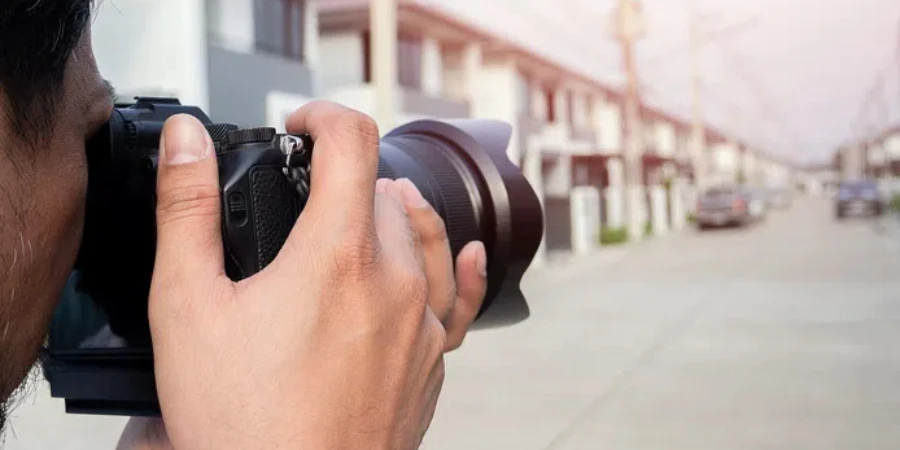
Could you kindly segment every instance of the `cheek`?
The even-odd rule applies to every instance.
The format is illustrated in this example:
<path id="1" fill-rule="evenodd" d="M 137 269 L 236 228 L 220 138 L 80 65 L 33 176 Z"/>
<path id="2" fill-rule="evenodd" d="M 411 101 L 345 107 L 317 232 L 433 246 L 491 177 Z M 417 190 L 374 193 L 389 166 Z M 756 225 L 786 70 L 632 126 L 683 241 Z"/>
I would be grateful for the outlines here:
<path id="1" fill-rule="evenodd" d="M 35 181 L 35 202 L 32 206 L 34 211 L 40 211 L 35 216 L 36 221 L 32 229 L 36 231 L 34 244 L 41 247 L 41 254 L 52 259 L 48 262 L 54 269 L 51 278 L 58 278 L 67 276 L 73 264 L 79 246 L 83 223 L 84 206 L 87 187 L 87 169 L 83 143 L 76 148 L 61 146 L 55 147 L 61 149 L 49 158 L 54 163 L 45 165 L 39 171 L 39 175 Z M 52 182 L 40 180 L 57 180 Z"/>

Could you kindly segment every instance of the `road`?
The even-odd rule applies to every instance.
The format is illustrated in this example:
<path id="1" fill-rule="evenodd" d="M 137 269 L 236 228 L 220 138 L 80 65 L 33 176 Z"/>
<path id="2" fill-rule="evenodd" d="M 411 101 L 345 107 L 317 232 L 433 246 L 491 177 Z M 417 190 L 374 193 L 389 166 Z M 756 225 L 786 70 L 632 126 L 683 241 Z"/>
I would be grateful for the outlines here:
<path id="1" fill-rule="evenodd" d="M 448 358 L 447 381 L 433 426 L 422 448 L 429 450 L 722 449 L 900 449 L 900 335 L 900 221 L 853 220 L 837 223 L 825 198 L 802 198 L 788 211 L 775 212 L 762 224 L 746 230 L 688 231 L 571 260 L 565 265 L 530 273 L 524 285 L 533 310 L 529 321 L 511 328 L 472 333 L 462 349 Z M 113 448 L 122 419 L 64 416 L 60 402 L 48 399 L 43 388 L 16 412 L 12 424 L 16 434 L 7 433 L 7 450 Z"/>

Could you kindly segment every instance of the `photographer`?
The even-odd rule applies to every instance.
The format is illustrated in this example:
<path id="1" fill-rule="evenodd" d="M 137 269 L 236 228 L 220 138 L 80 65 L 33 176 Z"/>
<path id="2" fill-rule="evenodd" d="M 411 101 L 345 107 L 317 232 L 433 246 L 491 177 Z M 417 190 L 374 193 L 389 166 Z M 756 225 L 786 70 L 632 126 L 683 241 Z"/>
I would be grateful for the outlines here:
<path id="1" fill-rule="evenodd" d="M 312 163 L 315 172 L 309 202 L 277 259 L 262 272 L 237 284 L 225 276 L 220 227 L 220 202 L 216 158 L 209 136 L 197 120 L 179 115 L 167 122 L 160 147 L 157 220 L 158 245 L 149 308 L 159 398 L 165 425 L 154 421 L 133 421 L 123 437 L 123 448 L 230 449 L 275 448 L 417 448 L 431 420 L 443 379 L 443 353 L 459 346 L 484 297 L 486 256 L 482 243 L 469 243 L 453 263 L 442 221 L 409 181 L 376 180 L 379 131 L 370 118 L 332 103 L 318 102 L 300 109 L 287 120 L 289 133 L 309 132 L 317 143 Z M 79 250 L 87 179 L 84 142 L 106 122 L 113 107 L 110 89 L 99 75 L 90 45 L 91 0 L 7 0 L 0 10 L 0 213 L 4 225 L 0 232 L 0 401 L 6 402 L 36 360 L 53 310 Z"/>

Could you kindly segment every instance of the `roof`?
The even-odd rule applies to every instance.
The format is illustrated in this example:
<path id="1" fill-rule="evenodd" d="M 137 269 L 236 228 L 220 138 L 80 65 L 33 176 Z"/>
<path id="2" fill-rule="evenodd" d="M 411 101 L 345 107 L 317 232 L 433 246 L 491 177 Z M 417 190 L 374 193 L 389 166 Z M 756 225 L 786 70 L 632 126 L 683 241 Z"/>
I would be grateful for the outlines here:
<path id="1" fill-rule="evenodd" d="M 398 7 L 398 18 L 401 28 L 413 26 L 431 32 L 441 29 L 459 34 L 459 39 L 482 42 L 484 56 L 513 56 L 520 69 L 550 83 L 556 82 L 579 86 L 586 90 L 602 93 L 609 100 L 623 102 L 624 93 L 600 81 L 594 77 L 567 66 L 563 63 L 541 55 L 520 44 L 479 27 L 442 7 L 425 4 L 417 0 L 396 0 Z M 320 16 L 320 28 L 324 29 L 345 27 L 353 25 L 362 29 L 368 29 L 369 25 L 368 11 L 372 0 L 320 0 L 317 5 Z M 691 121 L 672 113 L 642 102 L 642 114 L 672 122 L 679 130 L 691 130 Z M 714 143 L 729 142 L 727 134 L 708 123 L 705 125 L 708 141 Z"/>

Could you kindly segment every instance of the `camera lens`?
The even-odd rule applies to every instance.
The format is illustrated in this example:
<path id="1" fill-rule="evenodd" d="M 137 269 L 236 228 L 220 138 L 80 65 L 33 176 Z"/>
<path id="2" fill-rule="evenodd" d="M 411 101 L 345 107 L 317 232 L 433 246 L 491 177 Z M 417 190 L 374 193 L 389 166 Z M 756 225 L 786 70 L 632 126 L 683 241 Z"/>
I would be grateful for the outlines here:
<path id="1" fill-rule="evenodd" d="M 423 120 L 400 127 L 382 139 L 380 150 L 379 178 L 408 178 L 415 184 L 444 220 L 454 258 L 468 241 L 479 240 L 484 242 L 488 256 L 488 292 L 476 327 L 490 327 L 518 322 L 528 317 L 528 307 L 519 285 L 539 246 L 543 235 L 543 216 L 540 202 L 522 173 L 508 158 L 506 152 L 512 130 L 508 123 L 486 120 L 433 121 Z"/>

